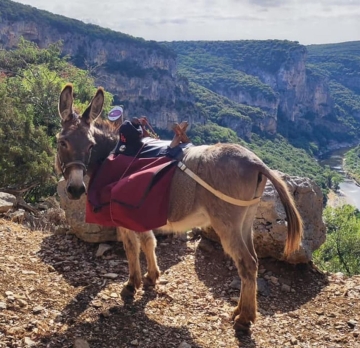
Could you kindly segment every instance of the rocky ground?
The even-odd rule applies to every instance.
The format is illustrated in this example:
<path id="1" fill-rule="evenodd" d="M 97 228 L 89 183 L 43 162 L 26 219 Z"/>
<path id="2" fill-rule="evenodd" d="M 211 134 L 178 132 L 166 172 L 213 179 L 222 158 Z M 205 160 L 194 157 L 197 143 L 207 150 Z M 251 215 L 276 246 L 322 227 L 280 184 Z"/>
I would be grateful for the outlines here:
<path id="1" fill-rule="evenodd" d="M 31 230 L 21 225 L 0 219 L 0 347 L 98 348 L 137 347 L 185 348 L 230 347 L 360 347 L 360 276 L 347 278 L 340 274 L 324 275 L 311 265 L 293 266 L 268 259 L 261 260 L 259 276 L 259 315 L 250 335 L 235 335 L 230 318 L 230 313 L 239 295 L 239 283 L 233 264 L 223 253 L 219 245 L 199 238 L 183 238 L 160 237 L 157 252 L 163 274 L 156 289 L 140 290 L 132 302 L 122 300 L 120 293 L 128 274 L 126 258 L 121 243 L 109 243 L 111 249 L 99 252 L 99 244 L 88 244 L 71 235 L 54 234 L 47 231 Z"/>

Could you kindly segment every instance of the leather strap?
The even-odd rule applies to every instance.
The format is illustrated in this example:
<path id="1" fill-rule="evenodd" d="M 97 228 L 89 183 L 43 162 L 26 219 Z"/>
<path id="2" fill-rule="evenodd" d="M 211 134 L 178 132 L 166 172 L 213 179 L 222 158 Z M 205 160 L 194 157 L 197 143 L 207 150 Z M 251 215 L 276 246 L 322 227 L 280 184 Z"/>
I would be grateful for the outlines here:
<path id="1" fill-rule="evenodd" d="M 197 175 L 188 168 L 186 166 L 183 162 L 179 161 L 177 165 L 182 171 L 188 175 L 199 184 L 209 191 L 217 197 L 224 201 L 234 205 L 241 206 L 250 206 L 259 203 L 262 197 L 258 197 L 249 201 L 247 201 L 236 199 L 225 194 L 213 188 L 209 185 Z"/>

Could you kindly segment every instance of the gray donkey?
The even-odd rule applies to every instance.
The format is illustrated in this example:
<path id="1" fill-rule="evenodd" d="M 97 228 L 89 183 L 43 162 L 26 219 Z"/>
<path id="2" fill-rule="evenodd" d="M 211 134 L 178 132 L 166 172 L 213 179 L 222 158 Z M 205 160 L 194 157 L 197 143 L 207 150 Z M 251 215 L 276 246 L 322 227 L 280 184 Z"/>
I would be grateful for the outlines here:
<path id="1" fill-rule="evenodd" d="M 255 322 L 257 310 L 257 277 L 258 259 L 254 248 L 252 227 L 259 200 L 254 200 L 262 195 L 267 178 L 273 183 L 285 208 L 288 225 L 288 232 L 284 254 L 285 258 L 298 249 L 302 236 L 302 221 L 286 185 L 276 172 L 267 167 L 254 153 L 237 144 L 218 144 L 189 147 L 186 151 L 182 162 L 211 187 L 227 196 L 243 201 L 251 201 L 244 207 L 224 201 L 202 186 L 181 170 L 177 168 L 171 183 L 167 225 L 160 227 L 162 231 L 183 232 L 193 227 L 212 226 L 220 238 L 223 249 L 235 262 L 241 281 L 241 292 L 239 301 L 233 313 L 234 326 L 235 330 L 248 330 L 251 324 Z M 56 168 L 62 172 L 67 183 L 66 190 L 69 199 L 78 199 L 85 193 L 84 174 L 91 175 L 94 165 L 105 158 L 116 145 L 118 138 L 110 123 L 98 118 L 103 110 L 104 96 L 103 88 L 99 88 L 89 105 L 82 115 L 78 115 L 73 109 L 73 86 L 67 83 L 61 93 L 58 105 L 62 128 L 57 137 L 57 145 Z M 138 233 L 118 226 L 118 234 L 123 242 L 129 264 L 129 279 L 124 287 L 132 296 L 140 286 L 142 280 L 139 257 L 140 249 L 144 252 L 147 262 L 147 271 L 143 281 L 154 286 L 160 274 L 155 253 L 156 241 L 152 231 Z"/>

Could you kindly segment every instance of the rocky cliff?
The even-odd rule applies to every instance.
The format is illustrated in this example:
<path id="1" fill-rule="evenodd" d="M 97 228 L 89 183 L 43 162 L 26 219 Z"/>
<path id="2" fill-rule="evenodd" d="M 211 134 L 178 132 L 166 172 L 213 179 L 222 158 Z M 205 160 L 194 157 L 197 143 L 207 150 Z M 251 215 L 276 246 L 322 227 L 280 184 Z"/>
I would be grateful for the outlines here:
<path id="1" fill-rule="evenodd" d="M 3 1 L 0 5 L 0 47 L 4 49 L 10 49 L 16 46 L 20 37 L 35 42 L 41 47 L 46 47 L 51 43 L 62 41 L 64 55 L 68 55 L 73 63 L 80 67 L 91 69 L 96 77 L 96 83 L 103 86 L 115 95 L 115 101 L 124 104 L 127 115 L 135 116 L 146 115 L 154 126 L 161 128 L 167 128 L 169 123 L 178 122 L 186 118 L 190 124 L 204 121 L 201 114 L 194 104 L 192 95 L 188 91 L 187 81 L 176 77 L 176 57 L 172 51 L 154 42 L 132 37 L 124 34 L 118 33 L 92 25 L 86 25 L 79 21 L 70 19 L 9 1 Z"/>
<path id="2" fill-rule="evenodd" d="M 282 133 L 286 138 L 301 137 L 324 144 L 333 138 L 343 142 L 349 135 L 355 138 L 360 128 L 360 108 L 358 62 L 358 53 L 352 49 L 353 55 L 350 60 L 345 51 L 330 57 L 332 64 L 327 64 L 329 57 L 323 48 L 310 48 L 309 63 L 307 48 L 296 42 L 274 40 L 258 41 L 254 40 L 232 41 L 201 41 L 161 43 L 148 41 L 53 14 L 6 0 L 0 2 L 0 48 L 13 49 L 21 36 L 37 43 L 41 48 L 59 40 L 63 41 L 63 52 L 70 56 L 72 62 L 79 67 L 91 69 L 96 77 L 96 83 L 103 86 L 115 95 L 115 103 L 124 104 L 127 116 L 147 115 L 154 127 L 165 129 L 172 123 L 187 119 L 191 125 L 195 123 L 202 124 L 209 120 L 221 126 L 234 129 L 240 138 L 249 138 L 253 132 Z M 198 103 L 204 93 L 202 88 L 217 95 L 222 100 L 214 108 L 214 100 Z M 218 111 L 227 107 L 225 116 Z M 189 89 L 189 81 L 198 87 Z M 229 100 L 241 107 L 229 106 Z"/>
<path id="3" fill-rule="evenodd" d="M 168 45 L 178 54 L 178 58 L 180 71 L 192 81 L 236 102 L 261 109 L 266 115 L 259 127 L 270 133 L 276 132 L 278 122 L 288 121 L 299 122 L 304 129 L 310 125 L 320 123 L 331 115 L 334 105 L 326 75 L 316 74 L 306 66 L 307 58 L 307 48 L 295 42 L 272 40 L 265 41 L 181 42 L 174 42 Z M 281 121 L 278 115 L 282 116 Z"/>

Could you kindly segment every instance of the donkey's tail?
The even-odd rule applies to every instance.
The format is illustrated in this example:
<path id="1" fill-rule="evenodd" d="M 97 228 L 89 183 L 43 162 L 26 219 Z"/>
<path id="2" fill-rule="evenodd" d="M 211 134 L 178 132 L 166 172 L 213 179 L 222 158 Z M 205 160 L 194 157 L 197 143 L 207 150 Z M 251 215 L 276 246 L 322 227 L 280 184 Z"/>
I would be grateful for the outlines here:
<path id="1" fill-rule="evenodd" d="M 284 206 L 287 218 L 288 226 L 288 230 L 286 243 L 284 252 L 284 256 L 287 258 L 290 254 L 299 249 L 303 234 L 303 224 L 302 219 L 297 209 L 292 196 L 289 191 L 287 186 L 284 180 L 274 171 L 269 168 L 264 164 L 262 164 L 260 170 L 272 183 L 276 189 L 279 195 L 281 201 Z"/>

